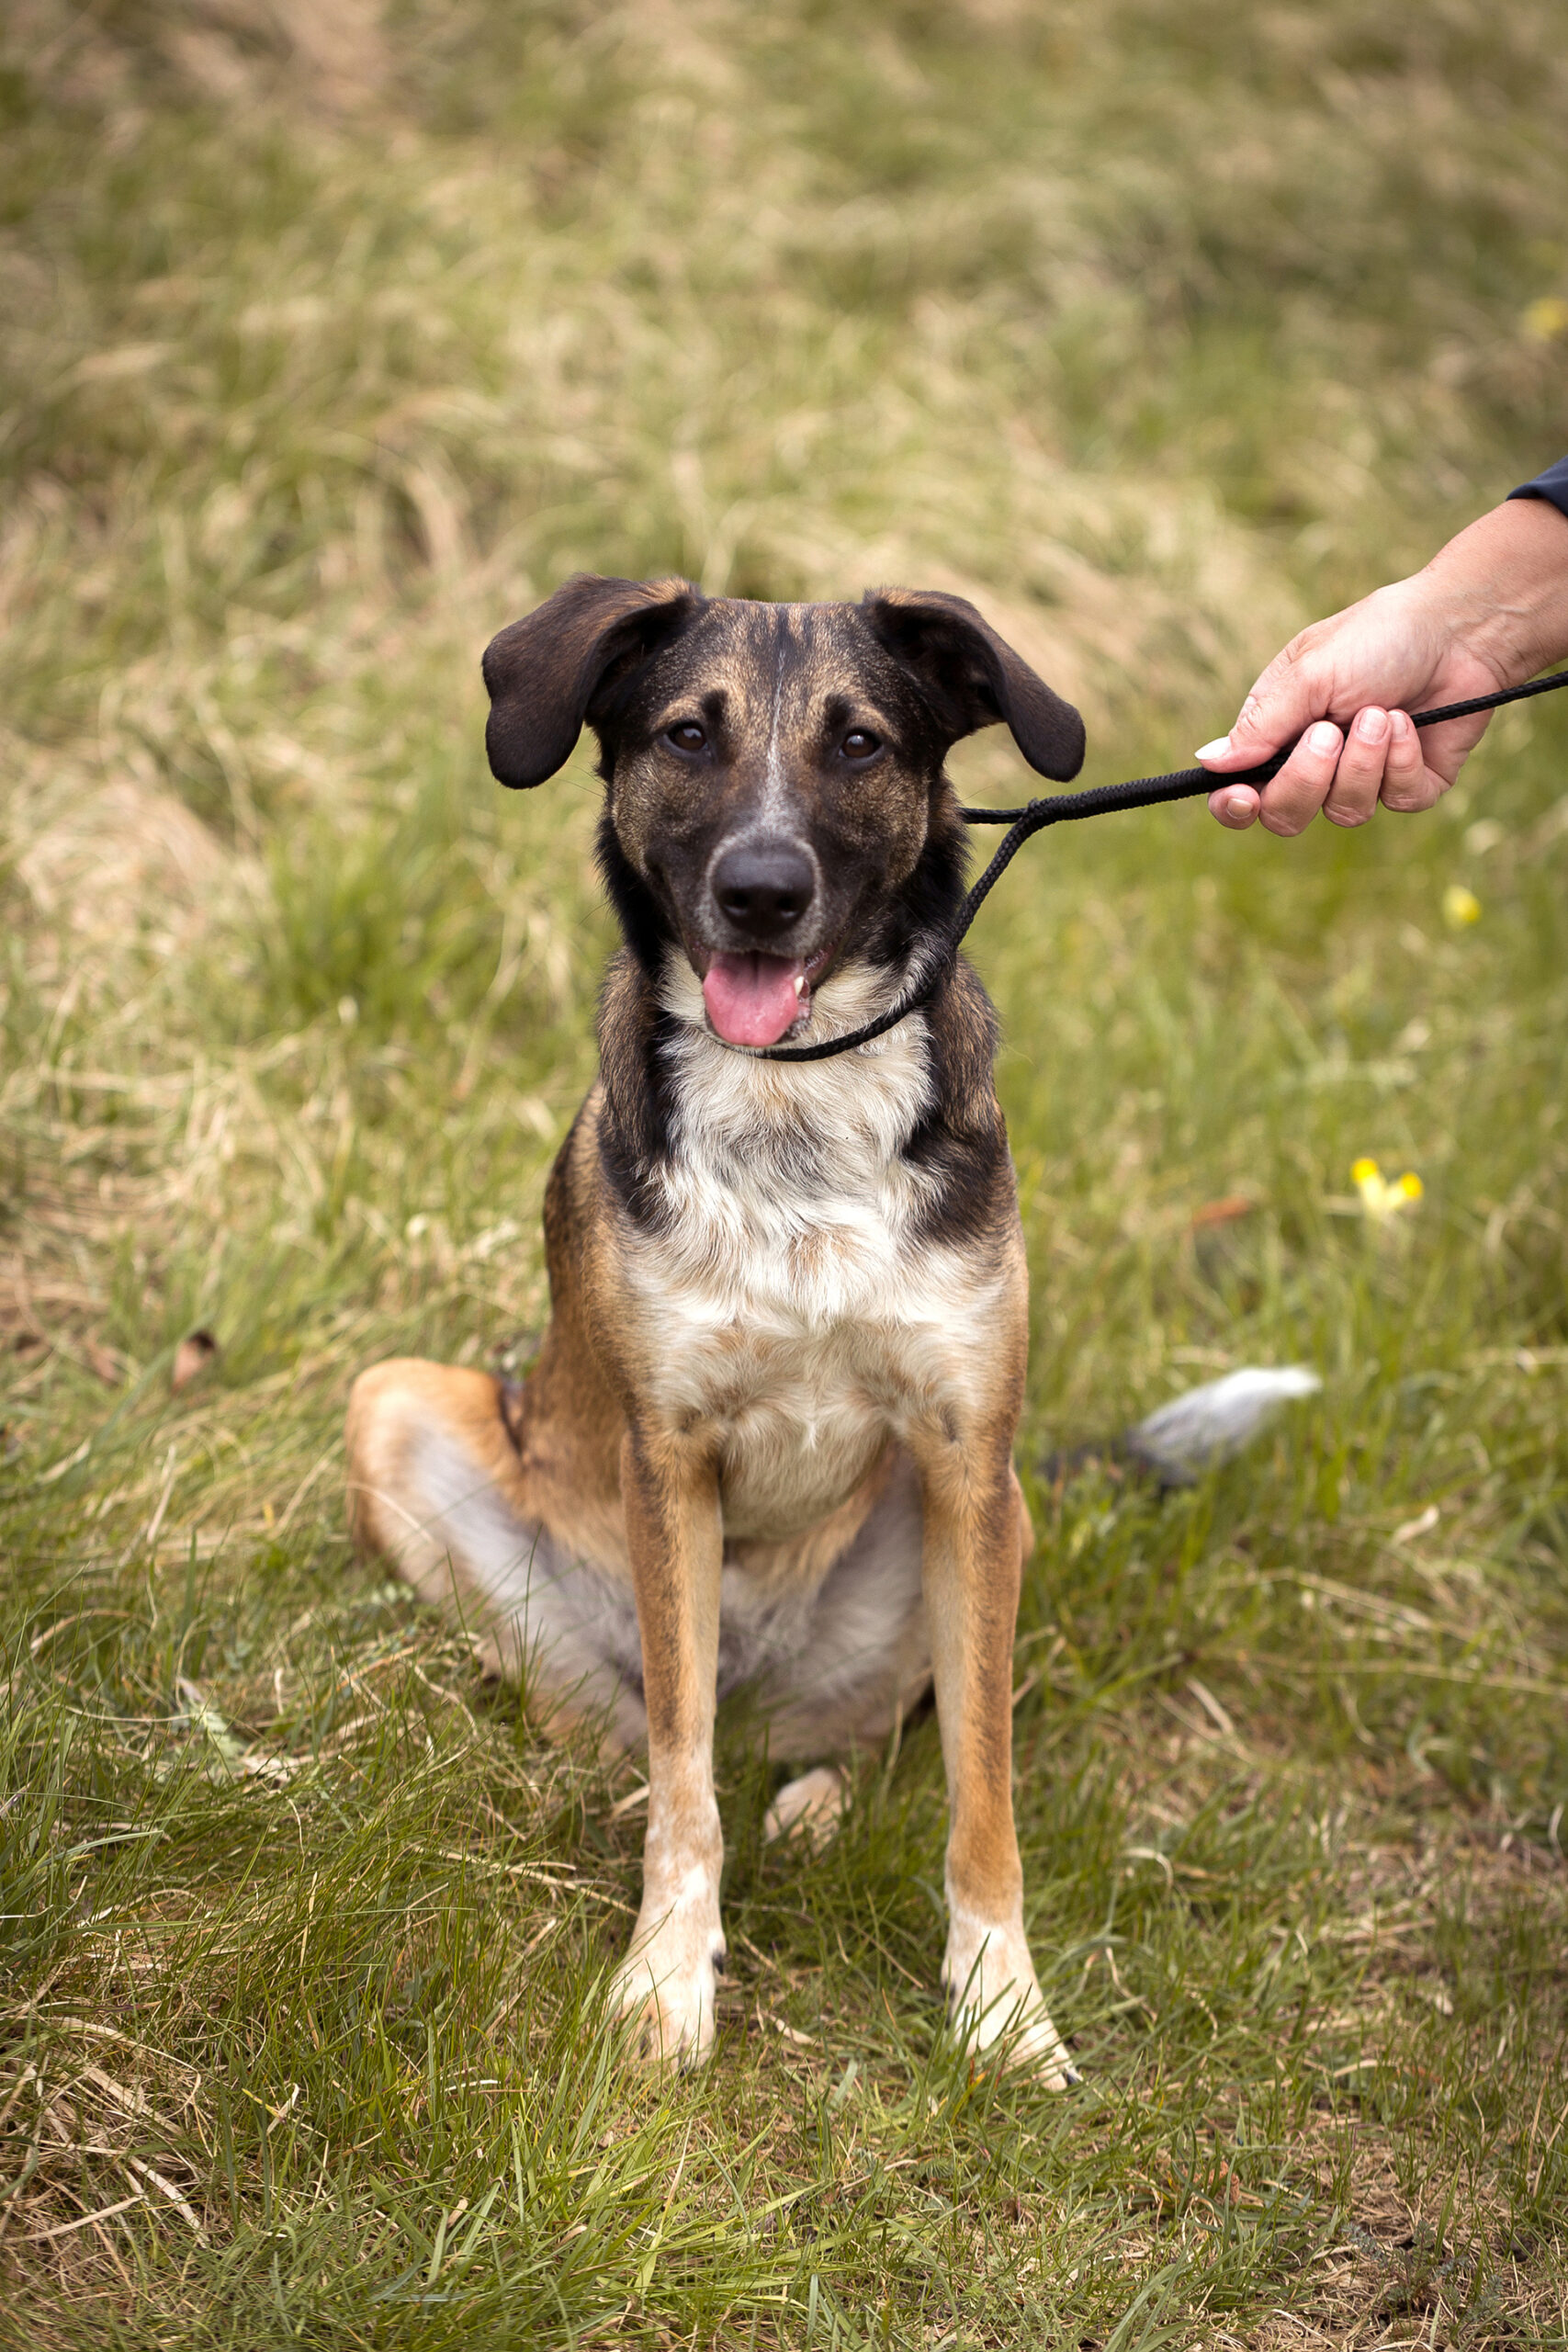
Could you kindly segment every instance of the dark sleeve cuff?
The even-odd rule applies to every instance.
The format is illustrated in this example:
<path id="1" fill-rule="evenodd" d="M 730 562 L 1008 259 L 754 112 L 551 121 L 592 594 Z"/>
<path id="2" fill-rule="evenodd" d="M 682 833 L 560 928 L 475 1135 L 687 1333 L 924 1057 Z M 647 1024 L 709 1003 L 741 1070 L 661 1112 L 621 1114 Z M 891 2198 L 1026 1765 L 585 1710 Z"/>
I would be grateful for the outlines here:
<path id="1" fill-rule="evenodd" d="M 1568 517 L 1568 456 L 1546 469 L 1530 481 L 1519 486 L 1507 494 L 1511 498 L 1541 498 L 1555 505 Z"/>

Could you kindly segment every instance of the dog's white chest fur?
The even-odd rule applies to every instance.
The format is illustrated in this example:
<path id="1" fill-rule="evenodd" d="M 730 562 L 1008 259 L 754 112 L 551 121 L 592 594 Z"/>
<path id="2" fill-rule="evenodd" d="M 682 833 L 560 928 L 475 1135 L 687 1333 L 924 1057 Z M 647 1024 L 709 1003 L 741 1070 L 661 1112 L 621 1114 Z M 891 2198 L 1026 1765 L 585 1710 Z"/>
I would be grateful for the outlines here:
<path id="1" fill-rule="evenodd" d="M 848 1498 L 888 1438 L 979 1381 L 994 1282 L 960 1251 L 931 1243 L 919 1229 L 931 1182 L 900 1156 L 931 1099 L 924 1021 L 918 1013 L 898 1026 L 878 1054 L 853 1052 L 821 1064 L 773 1065 L 728 1051 L 693 1022 L 681 1032 L 671 1157 L 661 1181 L 667 1213 L 658 1231 L 638 1237 L 627 1271 L 647 1310 L 653 1404 L 675 1421 L 709 1420 L 719 1432 L 726 1534 L 741 1538 L 780 1539 L 807 1528 Z"/>

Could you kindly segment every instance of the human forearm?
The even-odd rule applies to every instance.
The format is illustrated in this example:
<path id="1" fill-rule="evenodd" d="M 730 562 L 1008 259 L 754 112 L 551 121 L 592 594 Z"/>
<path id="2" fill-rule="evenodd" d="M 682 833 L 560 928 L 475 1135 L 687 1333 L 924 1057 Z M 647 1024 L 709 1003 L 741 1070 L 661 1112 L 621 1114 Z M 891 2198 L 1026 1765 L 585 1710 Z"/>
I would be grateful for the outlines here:
<path id="1" fill-rule="evenodd" d="M 1568 653 L 1568 517 L 1543 498 L 1520 498 L 1504 502 L 1455 536 L 1406 586 L 1415 590 L 1438 631 L 1463 643 L 1494 672 L 1500 685 L 1520 684 Z"/>

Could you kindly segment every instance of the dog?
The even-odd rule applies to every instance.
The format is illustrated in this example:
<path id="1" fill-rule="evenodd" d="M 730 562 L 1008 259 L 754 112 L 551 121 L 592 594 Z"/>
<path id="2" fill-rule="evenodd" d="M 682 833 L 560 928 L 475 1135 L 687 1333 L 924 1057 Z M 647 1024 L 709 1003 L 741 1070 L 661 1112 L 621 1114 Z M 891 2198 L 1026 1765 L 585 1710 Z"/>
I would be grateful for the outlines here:
<path id="1" fill-rule="evenodd" d="M 805 1768 L 774 1802 L 771 1830 L 831 1816 L 842 1785 L 828 1760 L 886 1740 L 933 1685 L 950 1804 L 943 1980 L 960 2034 L 1056 2087 L 1074 2078 L 1028 1949 L 1011 1792 L 1011 1660 L 1021 1573 L 1034 1541 L 1012 1458 L 1027 1363 L 1027 1272 L 1012 1167 L 992 1074 L 998 1023 L 972 967 L 945 960 L 925 1001 L 878 1039 L 815 1064 L 765 1059 L 766 1049 L 847 1035 L 899 1001 L 962 899 L 966 833 L 944 760 L 956 740 L 999 722 L 1035 772 L 1066 780 L 1083 760 L 1082 720 L 961 597 L 889 590 L 847 604 L 779 605 L 706 596 L 681 579 L 646 583 L 580 575 L 495 639 L 485 654 L 491 766 L 503 786 L 536 787 L 564 765 L 586 723 L 596 734 L 605 793 L 597 855 L 626 942 L 609 967 L 599 1018 L 601 1071 L 552 1167 L 544 1216 L 552 1317 L 525 1381 L 408 1359 L 379 1363 L 354 1384 L 346 1430 L 352 1513 L 358 1538 L 477 1635 L 491 1669 L 518 1678 L 558 1723 L 592 1720 L 625 1748 L 647 1744 L 649 1789 L 642 1904 L 614 1999 L 649 2059 L 698 2063 L 714 2042 L 722 1842 L 711 1760 L 716 1697 L 751 1685 L 776 1758 Z"/>

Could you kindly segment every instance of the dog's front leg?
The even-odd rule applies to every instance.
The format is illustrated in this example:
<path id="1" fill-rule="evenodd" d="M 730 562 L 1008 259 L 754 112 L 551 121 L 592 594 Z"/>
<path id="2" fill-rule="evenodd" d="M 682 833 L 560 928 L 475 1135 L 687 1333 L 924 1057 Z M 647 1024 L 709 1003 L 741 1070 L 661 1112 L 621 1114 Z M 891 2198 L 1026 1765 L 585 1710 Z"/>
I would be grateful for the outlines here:
<path id="1" fill-rule="evenodd" d="M 1022 1926 L 1021 1877 L 1011 1795 L 1011 1668 L 1026 1516 L 1007 1442 L 965 1442 L 932 1432 L 916 1450 L 924 1505 L 922 1575 L 950 1810 L 945 1880 L 951 1924 L 942 1975 L 960 2029 L 978 2051 L 1006 2037 L 1010 2062 L 1030 2064 L 1055 2087 L 1076 2076 L 1044 2006 Z"/>
<path id="2" fill-rule="evenodd" d="M 617 2013 L 640 2019 L 643 2052 L 655 2059 L 699 2063 L 711 2049 L 715 2028 L 716 1971 L 725 1956 L 718 1902 L 723 1844 L 712 1775 L 722 1557 L 722 1529 L 716 1469 L 709 1453 L 667 1433 L 633 1430 L 623 1442 L 622 1476 L 629 1553 L 639 1623 L 649 1732 L 649 1799 L 642 1903 L 628 1957 L 615 1979 Z"/>

